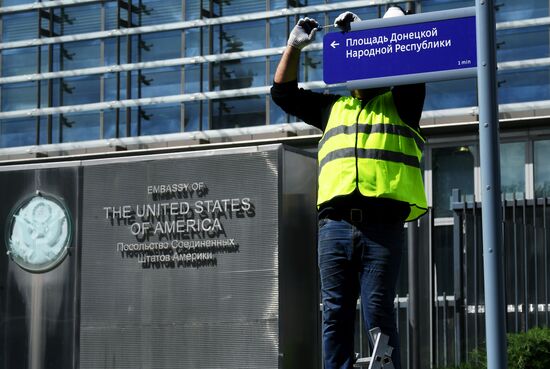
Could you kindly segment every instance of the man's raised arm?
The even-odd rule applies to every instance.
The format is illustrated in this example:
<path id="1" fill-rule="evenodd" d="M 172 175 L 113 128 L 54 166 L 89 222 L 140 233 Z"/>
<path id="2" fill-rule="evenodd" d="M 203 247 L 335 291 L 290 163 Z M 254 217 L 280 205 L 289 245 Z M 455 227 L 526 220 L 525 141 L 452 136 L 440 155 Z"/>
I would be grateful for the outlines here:
<path id="1" fill-rule="evenodd" d="M 283 83 L 297 80 L 299 62 L 301 51 L 302 49 L 313 41 L 318 25 L 315 19 L 306 18 L 300 19 L 291 32 L 288 40 L 287 45 L 280 62 L 275 73 L 274 82 L 279 83 Z"/>
<path id="2" fill-rule="evenodd" d="M 300 57 L 302 49 L 313 41 L 318 28 L 318 24 L 315 20 L 308 18 L 304 18 L 299 20 L 290 35 L 284 52 L 274 75 L 274 82 L 271 92 L 272 99 L 283 111 L 300 119 L 307 123 L 319 128 L 323 129 L 326 122 L 327 114 L 330 110 L 331 105 L 339 96 L 319 93 L 299 88 L 297 83 Z"/>

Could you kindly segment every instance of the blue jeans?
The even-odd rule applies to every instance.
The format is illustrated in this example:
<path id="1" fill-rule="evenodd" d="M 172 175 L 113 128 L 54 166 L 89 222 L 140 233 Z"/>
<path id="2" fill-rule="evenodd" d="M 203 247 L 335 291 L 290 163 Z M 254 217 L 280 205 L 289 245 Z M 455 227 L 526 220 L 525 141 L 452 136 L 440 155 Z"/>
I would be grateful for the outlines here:
<path id="1" fill-rule="evenodd" d="M 349 369 L 353 367 L 354 357 L 354 328 L 357 298 L 360 292 L 363 317 L 367 331 L 378 326 L 383 333 L 389 336 L 389 345 L 393 347 L 392 361 L 396 369 L 401 369 L 399 339 L 396 327 L 394 304 L 396 285 L 401 258 L 404 235 L 403 222 L 353 225 L 343 220 L 321 219 L 319 223 L 318 257 L 321 280 L 323 311 L 323 348 L 325 369 Z"/>

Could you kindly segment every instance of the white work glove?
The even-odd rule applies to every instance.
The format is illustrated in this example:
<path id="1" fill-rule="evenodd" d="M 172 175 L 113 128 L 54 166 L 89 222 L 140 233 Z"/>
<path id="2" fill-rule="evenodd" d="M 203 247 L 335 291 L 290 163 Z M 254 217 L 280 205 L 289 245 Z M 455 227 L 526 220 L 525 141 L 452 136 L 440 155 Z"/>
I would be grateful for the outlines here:
<path id="1" fill-rule="evenodd" d="M 305 17 L 299 20 L 291 32 L 288 40 L 287 45 L 295 48 L 301 50 L 308 45 L 314 40 L 319 24 L 313 19 Z"/>
<path id="2" fill-rule="evenodd" d="M 353 22 L 357 22 L 362 20 L 357 16 L 357 15 L 349 11 L 345 11 L 347 12 L 342 13 L 336 18 L 334 22 L 334 26 L 339 28 L 344 32 L 348 32 L 351 28 L 350 24 Z"/>

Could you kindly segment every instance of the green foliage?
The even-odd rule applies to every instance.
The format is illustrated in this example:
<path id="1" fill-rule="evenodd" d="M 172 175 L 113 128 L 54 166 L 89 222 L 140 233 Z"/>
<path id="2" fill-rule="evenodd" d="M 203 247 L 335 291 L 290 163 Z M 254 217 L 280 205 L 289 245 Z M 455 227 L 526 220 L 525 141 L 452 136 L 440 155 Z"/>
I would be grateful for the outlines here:
<path id="1" fill-rule="evenodd" d="M 484 349 L 482 350 L 476 350 L 472 351 L 469 355 L 469 360 L 467 363 L 463 363 L 462 365 L 457 368 L 462 369 L 485 369 L 487 368 L 486 359 L 486 354 Z M 451 367 L 447 369 L 450 369 L 455 367 Z"/>
<path id="2" fill-rule="evenodd" d="M 508 369 L 550 369 L 550 328 L 533 328 L 527 332 L 507 335 L 508 347 L 507 345 Z M 461 365 L 457 369 L 487 369 L 485 348 L 481 350 L 474 350 L 469 356 L 469 362 Z M 450 366 L 448 369 L 455 368 Z"/>
<path id="3" fill-rule="evenodd" d="M 550 368 L 550 329 L 534 328 L 525 333 L 519 334 L 512 334 L 508 335 L 508 363 L 509 369 L 546 369 Z"/>

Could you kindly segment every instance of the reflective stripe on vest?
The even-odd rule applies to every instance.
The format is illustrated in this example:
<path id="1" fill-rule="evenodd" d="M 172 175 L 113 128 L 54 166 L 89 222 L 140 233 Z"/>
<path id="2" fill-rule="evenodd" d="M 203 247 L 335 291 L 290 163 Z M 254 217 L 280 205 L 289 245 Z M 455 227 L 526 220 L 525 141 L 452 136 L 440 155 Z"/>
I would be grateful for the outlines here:
<path id="1" fill-rule="evenodd" d="M 411 221 L 423 215 L 427 209 L 420 165 L 424 140 L 417 132 L 403 122 L 397 113 L 390 91 L 371 100 L 366 106 L 362 106 L 361 101 L 352 97 L 342 97 L 334 104 L 323 136 L 319 143 L 318 157 L 319 165 L 319 179 L 318 206 L 336 197 L 349 194 L 358 188 L 361 194 L 368 197 L 382 197 L 409 203 L 411 211 L 406 220 Z"/>

